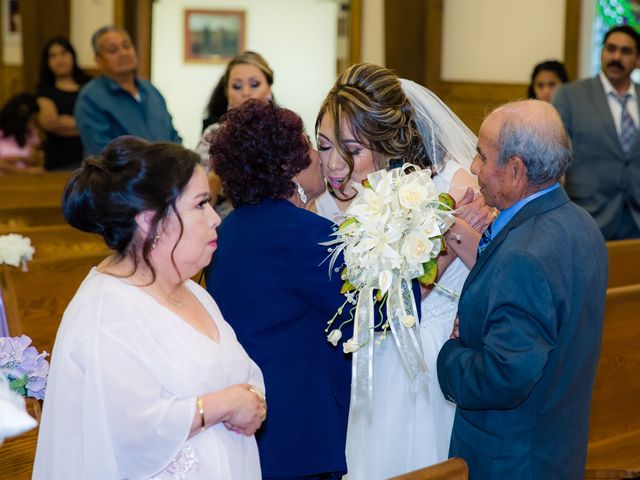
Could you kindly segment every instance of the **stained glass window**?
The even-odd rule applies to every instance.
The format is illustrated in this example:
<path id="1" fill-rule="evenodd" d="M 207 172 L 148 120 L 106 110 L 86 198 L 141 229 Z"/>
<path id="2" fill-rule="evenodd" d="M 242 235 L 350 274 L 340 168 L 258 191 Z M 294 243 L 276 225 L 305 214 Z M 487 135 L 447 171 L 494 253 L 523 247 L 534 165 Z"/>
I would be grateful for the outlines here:
<path id="1" fill-rule="evenodd" d="M 633 27 L 640 32 L 640 0 L 596 0 L 595 5 L 596 10 L 593 31 L 591 52 L 592 52 L 591 62 L 593 75 L 598 73 L 600 69 L 600 55 L 602 47 L 602 40 L 605 34 L 612 26 L 617 25 L 627 24 Z M 633 76 L 635 81 L 639 81 L 640 73 L 637 69 Z"/>

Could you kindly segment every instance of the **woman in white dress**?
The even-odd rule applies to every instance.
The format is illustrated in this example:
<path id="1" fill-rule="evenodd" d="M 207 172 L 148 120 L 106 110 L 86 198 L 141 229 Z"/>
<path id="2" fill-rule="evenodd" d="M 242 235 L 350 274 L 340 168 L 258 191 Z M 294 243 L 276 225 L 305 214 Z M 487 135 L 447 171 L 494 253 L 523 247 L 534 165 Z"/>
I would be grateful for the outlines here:
<path id="1" fill-rule="evenodd" d="M 457 296 L 473 263 L 481 233 L 493 216 L 476 191 L 478 184 L 467 168 L 475 154 L 476 138 L 460 120 L 431 92 L 413 82 L 399 79 L 389 70 L 370 64 L 357 64 L 346 70 L 338 79 L 322 104 L 316 123 L 317 145 L 329 191 L 316 201 L 316 212 L 338 224 L 356 193 L 351 182 L 362 182 L 372 171 L 409 163 L 431 168 L 437 189 L 453 195 L 459 209 L 457 221 L 446 236 L 449 251 L 438 258 L 439 275 L 437 287 L 428 292 L 422 302 L 420 332 L 424 357 L 429 368 L 428 397 L 421 391 L 414 391 L 395 343 L 391 337 L 376 344 L 373 362 L 373 407 L 370 416 L 350 410 L 347 446 L 348 479 L 374 480 L 401 474 L 447 459 L 455 406 L 443 397 L 436 377 L 436 360 L 439 349 L 452 333 L 457 307 Z"/>
<path id="2" fill-rule="evenodd" d="M 190 278 L 209 263 L 216 246 L 216 228 L 221 221 L 209 204 L 210 196 L 206 175 L 196 154 L 176 145 L 165 143 L 154 144 L 132 137 L 121 137 L 110 143 L 100 157 L 87 159 L 65 188 L 63 204 L 66 220 L 77 229 L 100 234 L 115 253 L 91 270 L 66 310 L 55 343 L 38 442 L 33 478 L 50 480 L 101 479 L 260 479 L 261 473 L 254 434 L 266 416 L 263 377 L 258 367 L 247 355 L 211 297 Z"/>

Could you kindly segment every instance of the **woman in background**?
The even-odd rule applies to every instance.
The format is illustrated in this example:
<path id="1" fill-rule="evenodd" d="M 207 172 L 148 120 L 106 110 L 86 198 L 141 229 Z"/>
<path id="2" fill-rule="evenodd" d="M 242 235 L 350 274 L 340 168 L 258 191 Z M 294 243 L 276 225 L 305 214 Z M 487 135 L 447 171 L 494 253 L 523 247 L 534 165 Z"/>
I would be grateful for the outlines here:
<path id="1" fill-rule="evenodd" d="M 327 341 L 325 330 L 327 323 L 345 301 L 340 292 L 342 282 L 338 274 L 328 275 L 327 248 L 319 244 L 328 241 L 332 232 L 332 223 L 304 209 L 305 204 L 323 192 L 325 188 L 317 153 L 312 149 L 299 116 L 270 102 L 250 100 L 230 111 L 212 138 L 211 152 L 213 164 L 234 207 L 220 227 L 220 245 L 206 276 L 207 289 L 218 299 L 222 313 L 236 331 L 239 340 L 263 371 L 269 398 L 269 415 L 257 437 L 264 479 L 338 479 L 346 471 L 345 452 L 350 375 L 350 360 Z M 345 307 L 339 323 L 348 317 L 349 308 Z"/>
<path id="2" fill-rule="evenodd" d="M 114 253 L 89 272 L 66 310 L 56 336 L 36 454 L 33 478 L 37 480 L 132 479 L 226 479 L 259 480 L 261 475 L 254 433 L 267 415 L 262 374 L 240 344 L 211 297 L 190 278 L 208 264 L 217 245 L 216 228 L 221 221 L 210 205 L 207 179 L 195 153 L 173 143 L 151 143 L 134 137 L 122 136 L 109 143 L 101 156 L 86 159 L 67 184 L 62 200 L 66 221 L 79 230 L 100 234 Z"/>
<path id="3" fill-rule="evenodd" d="M 219 126 L 219 120 L 227 111 L 240 105 L 245 101 L 252 98 L 268 100 L 273 100 L 271 88 L 274 77 L 273 71 L 267 62 L 260 54 L 250 51 L 244 51 L 235 57 L 228 63 L 224 73 L 214 90 L 207 106 L 207 118 L 203 121 L 204 130 L 196 150 L 201 158 L 201 163 L 207 171 L 214 205 L 223 218 L 228 214 L 232 207 L 229 201 L 222 196 L 220 180 L 211 167 L 211 162 L 209 154 L 210 136 Z"/>
<path id="4" fill-rule="evenodd" d="M 63 37 L 54 37 L 48 41 L 42 51 L 40 69 L 40 77 L 36 93 L 40 111 L 38 115 L 38 123 L 46 134 L 44 145 L 45 159 L 44 165 L 46 170 L 69 170 L 77 168 L 81 163 L 83 155 L 83 150 L 73 114 L 75 104 L 80 88 L 92 78 L 78 67 L 75 50 L 67 39 Z"/>
<path id="5" fill-rule="evenodd" d="M 535 99 L 551 102 L 554 94 L 561 84 L 569 81 L 568 75 L 564 63 L 553 60 L 549 60 L 537 64 L 532 71 L 530 84 L 528 88 L 528 98 Z"/>
<path id="6" fill-rule="evenodd" d="M 271 88 L 273 84 L 274 74 L 268 63 L 260 54 L 250 51 L 244 51 L 232 59 L 227 65 L 225 72 L 214 89 L 206 109 L 207 116 L 203 121 L 203 130 L 206 130 L 208 126 L 218 122 L 221 116 L 225 114 L 228 110 L 239 105 L 249 98 L 273 99 Z"/>
<path id="7" fill-rule="evenodd" d="M 21 93 L 9 99 L 0 111 L 0 174 L 9 173 L 42 173 L 43 169 L 39 165 L 37 148 L 41 145 L 35 119 L 39 109 L 35 96 L 28 93 Z"/>

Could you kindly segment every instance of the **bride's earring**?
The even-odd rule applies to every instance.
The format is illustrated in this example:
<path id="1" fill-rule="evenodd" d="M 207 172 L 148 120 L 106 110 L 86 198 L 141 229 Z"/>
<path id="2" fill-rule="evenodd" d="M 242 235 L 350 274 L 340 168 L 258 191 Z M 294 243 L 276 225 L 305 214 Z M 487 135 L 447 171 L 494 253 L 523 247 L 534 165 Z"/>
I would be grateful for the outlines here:
<path id="1" fill-rule="evenodd" d="M 307 202 L 307 197 L 303 188 L 300 183 L 296 182 L 297 190 L 297 192 L 301 201 L 305 206 Z"/>

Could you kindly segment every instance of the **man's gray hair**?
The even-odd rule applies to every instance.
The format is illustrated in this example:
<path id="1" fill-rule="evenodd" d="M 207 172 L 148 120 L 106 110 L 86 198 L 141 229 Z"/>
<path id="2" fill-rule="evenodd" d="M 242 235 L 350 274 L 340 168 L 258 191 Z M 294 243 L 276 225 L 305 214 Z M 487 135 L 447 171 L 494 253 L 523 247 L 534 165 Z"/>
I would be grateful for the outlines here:
<path id="1" fill-rule="evenodd" d="M 537 116 L 526 120 L 518 115 L 507 115 L 500 129 L 499 136 L 498 165 L 503 166 L 514 156 L 521 157 L 527 169 L 527 176 L 530 184 L 540 186 L 557 182 L 564 174 L 568 167 L 572 157 L 572 149 L 571 142 L 560 119 L 556 113 L 557 119 L 547 115 Z"/>
<path id="2" fill-rule="evenodd" d="M 100 28 L 93 33 L 91 40 L 93 50 L 96 55 L 100 54 L 99 53 L 99 42 L 101 37 L 107 33 L 112 32 L 120 32 L 124 34 L 130 38 L 129 34 L 124 28 L 113 25 L 107 25 Z"/>

